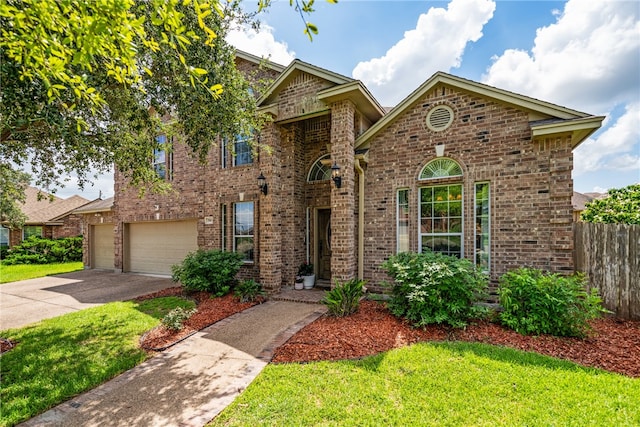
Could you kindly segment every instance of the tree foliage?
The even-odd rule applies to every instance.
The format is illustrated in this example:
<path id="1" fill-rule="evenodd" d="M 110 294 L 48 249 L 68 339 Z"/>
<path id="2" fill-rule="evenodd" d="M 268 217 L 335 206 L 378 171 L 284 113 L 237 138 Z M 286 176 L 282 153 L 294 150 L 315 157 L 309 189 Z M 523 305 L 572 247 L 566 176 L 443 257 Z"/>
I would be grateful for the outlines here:
<path id="1" fill-rule="evenodd" d="M 41 2 L 35 1 L 4 1 L 0 10 L 0 26 L 3 32 L 0 53 L 2 144 L 0 148 L 0 162 L 11 167 L 31 168 L 35 174 L 36 185 L 54 193 L 68 175 L 76 174 L 80 187 L 91 180 L 90 172 L 108 172 L 114 164 L 134 185 L 162 189 L 164 184 L 155 174 L 150 161 L 154 149 L 166 149 L 155 140 L 158 134 L 178 135 L 202 160 L 220 135 L 246 134 L 260 125 L 248 82 L 235 67 L 233 48 L 223 41 L 231 24 L 253 19 L 240 10 L 239 1 L 225 2 L 222 10 L 216 1 L 211 7 L 200 1 L 116 1 L 70 0 L 66 2 Z M 43 34 L 37 43 L 28 34 L 40 21 L 63 30 Z M 174 118 L 171 122 L 160 120 L 169 113 Z M 107 15 L 108 21 L 92 17 L 101 14 Z M 26 54 L 20 56 L 20 45 Z M 109 38 L 118 32 L 120 37 Z M 127 44 L 119 44 L 123 37 Z"/>
<path id="2" fill-rule="evenodd" d="M 610 189 L 607 196 L 601 199 L 597 199 L 587 203 L 585 210 L 581 213 L 581 219 L 586 222 L 597 223 L 611 223 L 640 224 L 640 184 L 633 184 L 620 189 Z"/>
<path id="3" fill-rule="evenodd" d="M 0 221 L 7 224 L 10 228 L 21 228 L 28 217 L 21 211 L 20 204 L 25 202 L 26 198 L 25 191 L 29 184 L 31 178 L 29 174 L 13 169 L 0 161 L 0 191 L 2 194 L 0 197 Z"/>

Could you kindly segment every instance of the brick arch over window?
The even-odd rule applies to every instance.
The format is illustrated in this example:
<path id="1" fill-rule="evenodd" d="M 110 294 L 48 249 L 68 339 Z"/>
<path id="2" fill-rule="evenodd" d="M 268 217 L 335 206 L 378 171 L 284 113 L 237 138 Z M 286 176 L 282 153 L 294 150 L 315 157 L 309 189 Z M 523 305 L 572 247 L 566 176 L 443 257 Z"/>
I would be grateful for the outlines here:
<path id="1" fill-rule="evenodd" d="M 455 177 L 463 177 L 463 172 L 461 166 L 453 159 L 441 157 L 442 158 L 436 158 L 425 165 L 420 173 L 419 178 L 420 180 L 424 180 Z"/>
<path id="2" fill-rule="evenodd" d="M 323 181 L 328 181 L 331 177 L 330 158 L 330 154 L 325 154 L 316 160 L 310 169 L 307 179 L 308 182 Z"/>

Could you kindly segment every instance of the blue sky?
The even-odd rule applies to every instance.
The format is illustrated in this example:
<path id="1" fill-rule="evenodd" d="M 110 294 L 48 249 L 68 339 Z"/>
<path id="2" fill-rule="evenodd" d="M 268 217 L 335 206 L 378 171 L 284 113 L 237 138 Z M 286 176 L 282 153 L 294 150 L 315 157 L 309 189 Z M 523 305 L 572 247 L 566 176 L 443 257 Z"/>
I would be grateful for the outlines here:
<path id="1" fill-rule="evenodd" d="M 640 2 L 611 0 L 528 1 L 456 0 L 428 1 L 403 1 L 343 0 L 336 4 L 316 0 L 316 11 L 307 19 L 318 26 L 319 33 L 311 43 L 302 33 L 304 24 L 286 0 L 275 0 L 269 10 L 261 16 L 262 28 L 260 33 L 236 32 L 227 39 L 238 48 L 260 56 L 271 55 L 271 60 L 285 65 L 294 58 L 362 80 L 382 105 L 393 106 L 437 71 L 442 71 L 595 115 L 607 115 L 604 126 L 574 151 L 574 189 L 581 192 L 603 191 L 640 182 Z"/>
<path id="2" fill-rule="evenodd" d="M 273 0 L 271 8 L 260 15 L 261 31 L 235 30 L 227 39 L 238 48 L 258 56 L 269 56 L 275 62 L 286 65 L 294 58 L 361 80 L 384 107 L 395 105 L 438 70 L 595 115 L 607 115 L 603 127 L 574 151 L 574 190 L 581 192 L 602 192 L 640 182 L 640 2 L 613 0 L 519 1 L 470 0 L 412 1 L 341 0 L 336 4 L 316 0 L 315 12 L 307 19 L 319 27 L 319 32 L 311 43 L 303 33 L 304 23 L 286 0 Z M 88 198 L 96 198 L 100 189 L 106 198 L 114 193 L 108 177 L 103 177 L 82 194 Z M 57 193 L 63 197 L 78 192 L 71 185 Z M 247 7 L 258 2 L 244 1 Z"/>

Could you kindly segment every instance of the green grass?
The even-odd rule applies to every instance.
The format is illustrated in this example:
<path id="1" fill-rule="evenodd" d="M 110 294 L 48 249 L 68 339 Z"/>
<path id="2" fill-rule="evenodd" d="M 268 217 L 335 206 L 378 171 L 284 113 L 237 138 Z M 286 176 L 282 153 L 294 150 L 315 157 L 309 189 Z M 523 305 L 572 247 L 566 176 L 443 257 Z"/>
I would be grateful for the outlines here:
<path id="1" fill-rule="evenodd" d="M 0 265 L 0 283 L 5 283 L 41 277 L 50 275 L 66 273 L 83 269 L 83 262 L 71 262 L 69 263 L 41 264 L 4 265 Z"/>
<path id="2" fill-rule="evenodd" d="M 305 364 L 268 365 L 261 374 L 234 403 L 219 415 L 209 426 L 379 426 L 399 426 L 410 425 L 435 426 L 640 426 L 640 380 L 583 367 L 546 356 L 476 343 L 423 343 L 356 361 L 324 362 Z"/>
<path id="3" fill-rule="evenodd" d="M 138 347 L 138 339 L 143 333 L 159 324 L 158 316 L 174 307 L 193 303 L 174 297 L 166 297 L 139 302 L 115 302 L 49 319 L 20 329 L 2 331 L 1 336 L 19 343 L 15 348 L 0 357 L 0 371 L 2 382 L 0 397 L 2 408 L 0 415 L 0 425 L 7 426 L 23 421 L 100 384 L 144 361 L 147 357 L 146 353 Z"/>

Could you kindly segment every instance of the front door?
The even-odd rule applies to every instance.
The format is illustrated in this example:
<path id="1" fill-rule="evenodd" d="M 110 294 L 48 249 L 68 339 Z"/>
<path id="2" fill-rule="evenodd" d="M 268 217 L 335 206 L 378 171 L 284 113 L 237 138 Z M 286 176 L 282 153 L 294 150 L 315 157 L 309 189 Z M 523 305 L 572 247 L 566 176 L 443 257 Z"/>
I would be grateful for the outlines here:
<path id="1" fill-rule="evenodd" d="M 317 236 L 318 270 L 317 268 L 318 279 L 327 280 L 331 280 L 331 222 L 331 209 L 320 209 L 316 212 L 318 213 L 317 230 Z"/>

